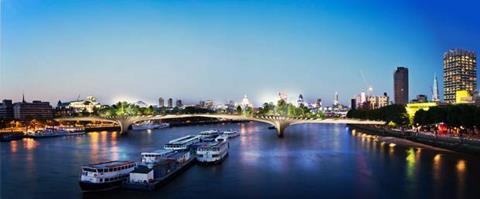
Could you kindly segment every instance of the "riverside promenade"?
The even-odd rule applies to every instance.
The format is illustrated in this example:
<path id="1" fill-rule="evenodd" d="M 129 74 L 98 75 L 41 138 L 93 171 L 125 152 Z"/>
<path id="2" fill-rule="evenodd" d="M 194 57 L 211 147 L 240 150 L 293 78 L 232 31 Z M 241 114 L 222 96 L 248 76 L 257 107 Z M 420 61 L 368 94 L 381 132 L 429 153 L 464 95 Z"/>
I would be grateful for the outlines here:
<path id="1" fill-rule="evenodd" d="M 467 153 L 475 155 L 480 155 L 480 139 L 473 138 L 463 137 L 436 135 L 432 133 L 422 132 L 416 132 L 411 130 L 399 129 L 393 129 L 382 126 L 367 125 L 349 124 L 348 126 L 353 129 L 361 131 L 364 133 L 382 136 L 388 136 L 406 139 L 412 141 L 432 146 L 446 149 L 458 152 Z"/>

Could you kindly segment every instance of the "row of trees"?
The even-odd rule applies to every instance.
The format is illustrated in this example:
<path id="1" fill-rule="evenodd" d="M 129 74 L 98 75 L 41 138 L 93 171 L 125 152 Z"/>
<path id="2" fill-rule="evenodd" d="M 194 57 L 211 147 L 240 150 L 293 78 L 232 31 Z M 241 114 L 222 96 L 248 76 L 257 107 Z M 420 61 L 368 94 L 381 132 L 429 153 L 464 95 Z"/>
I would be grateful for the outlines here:
<path id="1" fill-rule="evenodd" d="M 159 113 L 151 106 L 147 107 L 141 107 L 137 105 L 126 102 L 119 102 L 111 106 L 106 106 L 98 110 L 98 115 L 105 116 L 132 116 L 147 115 L 151 115 Z"/>
<path id="2" fill-rule="evenodd" d="M 425 126 L 432 125 L 440 123 L 445 123 L 449 127 L 463 127 L 468 129 L 472 129 L 476 126 L 480 126 L 480 108 L 472 105 L 451 105 L 443 106 L 431 107 L 428 111 L 420 110 L 416 112 L 413 121 L 415 126 Z"/>
<path id="3" fill-rule="evenodd" d="M 395 104 L 376 109 L 351 109 L 347 114 L 347 118 L 363 119 L 368 120 L 378 120 L 385 121 L 388 123 L 392 123 L 397 126 L 406 126 L 410 124 L 409 118 L 404 105 L 399 105 Z"/>
<path id="4" fill-rule="evenodd" d="M 290 117 L 295 117 L 316 118 L 323 118 L 324 116 L 322 112 L 318 111 L 319 112 L 314 112 L 307 107 L 302 104 L 298 107 L 294 105 L 283 100 L 279 100 L 276 106 L 272 103 L 264 103 L 262 107 L 258 108 L 258 110 L 254 113 L 257 115 L 276 115 Z"/>

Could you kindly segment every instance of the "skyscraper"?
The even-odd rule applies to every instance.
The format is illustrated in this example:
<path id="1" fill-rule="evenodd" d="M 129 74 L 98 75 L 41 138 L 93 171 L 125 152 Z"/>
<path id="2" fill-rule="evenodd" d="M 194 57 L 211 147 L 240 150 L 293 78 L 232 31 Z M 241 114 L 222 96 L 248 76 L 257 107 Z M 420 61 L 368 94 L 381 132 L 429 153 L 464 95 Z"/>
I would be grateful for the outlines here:
<path id="1" fill-rule="evenodd" d="M 170 98 L 168 100 L 168 108 L 173 108 L 173 100 L 174 99 Z"/>
<path id="2" fill-rule="evenodd" d="M 476 54 L 473 52 L 461 49 L 453 49 L 446 52 L 443 57 L 444 86 L 444 101 L 448 103 L 454 103 L 456 100 L 456 91 L 467 90 L 471 95 L 476 89 L 477 84 L 476 67 Z"/>
<path id="3" fill-rule="evenodd" d="M 160 108 L 164 107 L 165 103 L 164 105 L 164 100 L 161 96 L 159 99 L 159 106 Z"/>
<path id="4" fill-rule="evenodd" d="M 432 101 L 436 102 L 440 101 L 439 96 L 438 84 L 437 77 L 438 76 L 434 75 L 434 79 L 432 91 Z"/>
<path id="5" fill-rule="evenodd" d="M 183 104 L 181 99 L 177 99 L 176 101 L 176 105 L 175 103 L 176 107 L 180 108 L 183 107 Z"/>
<path id="6" fill-rule="evenodd" d="M 338 92 L 335 92 L 335 96 L 333 105 L 336 106 L 339 104 L 339 99 Z"/>
<path id="7" fill-rule="evenodd" d="M 394 73 L 394 103 L 397 104 L 406 104 L 408 103 L 409 93 L 409 83 L 408 72 L 408 68 L 404 67 L 397 67 L 397 68 Z"/>

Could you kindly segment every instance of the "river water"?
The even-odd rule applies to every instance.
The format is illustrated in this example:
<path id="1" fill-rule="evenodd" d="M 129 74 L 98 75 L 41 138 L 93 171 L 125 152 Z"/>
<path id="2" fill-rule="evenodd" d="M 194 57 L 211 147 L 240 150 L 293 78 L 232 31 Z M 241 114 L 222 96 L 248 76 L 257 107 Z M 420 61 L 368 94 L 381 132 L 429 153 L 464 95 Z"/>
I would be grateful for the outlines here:
<path id="1" fill-rule="evenodd" d="M 82 136 L 51 138 L 37 140 L 25 139 L 1 144 L 1 198 L 160 198 L 321 198 L 480 198 L 480 159 L 472 156 L 415 145 L 399 144 L 392 146 L 388 143 L 360 136 L 360 132 L 353 132 L 343 125 L 309 124 L 288 127 L 284 138 L 278 138 L 274 130 L 270 130 L 266 124 L 251 122 L 250 123 L 220 124 L 169 128 L 150 131 L 136 131 L 124 136 L 114 132 L 93 132 Z M 83 194 L 78 185 L 79 171 L 80 165 L 111 160 L 139 160 L 139 154 L 161 148 L 167 141 L 188 134 L 194 134 L 206 129 L 232 129 L 240 132 L 241 136 L 230 141 L 230 154 L 221 165 L 206 167 L 194 165 L 168 184 L 153 192 L 145 192 L 116 190 L 108 192 Z"/>

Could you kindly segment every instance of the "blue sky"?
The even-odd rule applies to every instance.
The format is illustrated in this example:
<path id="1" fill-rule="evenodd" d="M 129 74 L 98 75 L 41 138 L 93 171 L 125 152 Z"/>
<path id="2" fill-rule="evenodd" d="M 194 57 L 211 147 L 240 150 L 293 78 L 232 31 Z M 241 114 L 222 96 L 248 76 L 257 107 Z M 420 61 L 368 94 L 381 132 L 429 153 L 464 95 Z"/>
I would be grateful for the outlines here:
<path id="1" fill-rule="evenodd" d="M 239 102 L 245 93 L 256 103 L 274 98 L 278 91 L 285 91 L 293 98 L 302 93 L 309 101 L 319 97 L 327 103 L 332 103 L 335 90 L 339 92 L 341 101 L 348 105 L 348 100 L 371 84 L 376 94 L 393 94 L 393 72 L 396 66 L 407 66 L 410 70 L 410 97 L 420 94 L 430 95 L 434 72 L 438 74 L 441 85 L 442 53 L 451 48 L 463 48 L 479 52 L 480 46 L 480 2 L 463 0 L 457 1 L 338 1 L 204 1 L 64 0 L 1 0 L 1 40 L 0 97 L 19 100 L 23 92 L 29 100 L 34 99 L 47 100 L 52 102 L 69 100 L 90 95 L 96 96 L 106 103 L 121 99 L 141 100 L 153 103 L 159 96 L 181 98 L 188 102 L 196 102 L 201 99 L 214 99 L 220 102 L 231 99 Z M 361 76 L 362 71 L 366 81 Z"/>

